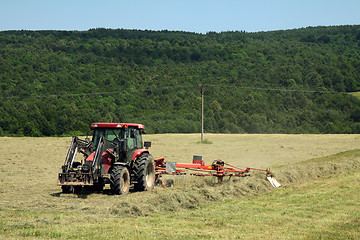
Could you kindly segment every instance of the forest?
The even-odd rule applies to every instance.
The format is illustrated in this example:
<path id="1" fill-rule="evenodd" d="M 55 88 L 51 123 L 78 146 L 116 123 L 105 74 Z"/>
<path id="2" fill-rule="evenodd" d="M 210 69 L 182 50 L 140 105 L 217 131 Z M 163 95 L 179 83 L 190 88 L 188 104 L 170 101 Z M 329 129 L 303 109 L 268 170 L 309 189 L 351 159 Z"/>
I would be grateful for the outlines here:
<path id="1" fill-rule="evenodd" d="M 250 33 L 244 31 L 196 33 L 187 32 L 114 29 L 97 28 L 86 31 L 0 31 L 0 136 L 65 136 L 90 134 L 90 123 L 95 122 L 134 122 L 144 124 L 148 133 L 195 133 L 201 131 L 201 86 L 205 87 L 204 101 L 205 133 L 360 133 L 360 100 L 348 93 L 360 91 L 360 24 L 347 26 L 313 27 L 289 30 Z"/>

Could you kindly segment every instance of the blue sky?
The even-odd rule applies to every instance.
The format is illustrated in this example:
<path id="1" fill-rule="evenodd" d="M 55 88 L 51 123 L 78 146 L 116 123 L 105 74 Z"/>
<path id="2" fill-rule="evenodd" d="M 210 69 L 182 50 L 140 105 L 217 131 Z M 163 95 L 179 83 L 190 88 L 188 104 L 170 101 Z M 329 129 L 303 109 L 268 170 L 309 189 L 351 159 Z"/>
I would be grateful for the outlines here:
<path id="1" fill-rule="evenodd" d="M 179 1 L 165 0 L 96 0 L 0 0 L 0 31 L 9 30 L 86 30 L 99 27 L 110 28 L 161 30 L 177 30 L 202 33 L 213 31 L 219 32 L 223 31 L 242 30 L 252 32 L 299 28 L 311 26 L 325 26 L 355 24 L 360 24 L 360 0 L 222 0 L 183 0 Z"/>

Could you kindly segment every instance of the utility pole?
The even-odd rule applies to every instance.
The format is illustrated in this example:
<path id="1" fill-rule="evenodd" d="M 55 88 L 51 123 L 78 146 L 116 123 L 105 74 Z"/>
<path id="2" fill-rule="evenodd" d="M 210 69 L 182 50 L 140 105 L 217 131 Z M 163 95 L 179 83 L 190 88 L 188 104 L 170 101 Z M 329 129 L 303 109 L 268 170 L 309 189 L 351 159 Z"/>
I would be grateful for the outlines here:
<path id="1" fill-rule="evenodd" d="M 202 94 L 201 99 L 202 103 L 201 104 L 201 110 L 202 114 L 201 119 L 201 142 L 203 142 L 204 138 L 204 94 L 206 86 L 202 85 L 200 86 L 201 92 L 201 96 Z"/>

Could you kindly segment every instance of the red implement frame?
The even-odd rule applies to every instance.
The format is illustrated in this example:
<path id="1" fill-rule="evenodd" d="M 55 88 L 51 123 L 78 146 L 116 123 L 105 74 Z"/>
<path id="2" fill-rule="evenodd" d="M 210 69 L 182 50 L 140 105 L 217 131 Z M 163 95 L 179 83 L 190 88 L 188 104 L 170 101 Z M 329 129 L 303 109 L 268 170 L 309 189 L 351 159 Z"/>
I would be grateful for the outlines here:
<path id="1" fill-rule="evenodd" d="M 264 169 L 248 168 L 244 169 L 230 165 L 225 163 L 221 160 L 216 160 L 210 165 L 205 165 L 204 161 L 200 160 L 193 160 L 193 163 L 179 163 L 165 162 L 165 158 L 158 158 L 160 159 L 155 159 L 155 163 L 156 173 L 157 178 L 161 177 L 163 174 L 180 175 L 184 175 L 186 174 L 198 176 L 213 176 L 217 177 L 219 182 L 222 182 L 224 177 L 228 176 L 229 177 L 242 177 L 249 176 L 249 173 L 251 170 L 256 171 L 261 171 L 266 172 L 267 176 L 271 176 L 270 169 Z M 173 168 L 169 170 L 169 167 L 167 167 L 167 164 L 172 165 Z"/>

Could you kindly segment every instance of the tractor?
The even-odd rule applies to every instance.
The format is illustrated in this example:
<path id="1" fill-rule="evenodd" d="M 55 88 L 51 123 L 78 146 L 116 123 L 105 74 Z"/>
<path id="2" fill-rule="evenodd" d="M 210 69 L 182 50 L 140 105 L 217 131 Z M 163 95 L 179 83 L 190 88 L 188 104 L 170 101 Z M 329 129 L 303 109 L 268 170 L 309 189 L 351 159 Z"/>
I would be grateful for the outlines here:
<path id="1" fill-rule="evenodd" d="M 102 191 L 106 183 L 110 184 L 110 188 L 113 194 L 127 194 L 131 188 L 135 191 L 146 191 L 154 189 L 155 179 L 155 168 L 154 159 L 148 149 L 151 145 L 151 142 L 145 142 L 143 145 L 142 136 L 145 132 L 143 124 L 121 123 L 94 123 L 90 126 L 93 130 L 92 140 L 88 139 L 82 140 L 75 136 L 73 138 L 69 149 L 61 172 L 58 176 L 58 185 L 60 185 L 63 193 L 79 193 L 84 188 L 89 191 Z M 83 154 L 81 161 L 76 161 L 76 156 L 78 152 Z"/>

